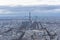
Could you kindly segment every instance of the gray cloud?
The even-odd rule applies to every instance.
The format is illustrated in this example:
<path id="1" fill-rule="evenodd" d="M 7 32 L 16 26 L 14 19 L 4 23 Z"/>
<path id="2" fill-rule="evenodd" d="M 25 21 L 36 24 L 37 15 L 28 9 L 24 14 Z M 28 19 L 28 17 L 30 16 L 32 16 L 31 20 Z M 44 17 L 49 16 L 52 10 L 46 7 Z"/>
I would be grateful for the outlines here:
<path id="1" fill-rule="evenodd" d="M 42 5 L 40 6 L 16 6 L 12 7 L 6 6 L 0 6 L 0 10 L 2 10 L 2 9 L 6 11 L 5 13 L 8 13 L 8 14 L 9 16 L 10 14 L 17 15 L 21 15 L 19 16 L 24 15 L 28 15 L 29 11 L 30 13 L 31 11 L 32 15 L 39 15 L 37 16 L 46 15 L 53 15 L 51 16 L 56 15 L 54 16 L 59 15 L 60 15 L 60 5 Z M 0 14 L 2 14 L 1 12 Z M 11 12 L 9 13 L 8 12 Z"/>

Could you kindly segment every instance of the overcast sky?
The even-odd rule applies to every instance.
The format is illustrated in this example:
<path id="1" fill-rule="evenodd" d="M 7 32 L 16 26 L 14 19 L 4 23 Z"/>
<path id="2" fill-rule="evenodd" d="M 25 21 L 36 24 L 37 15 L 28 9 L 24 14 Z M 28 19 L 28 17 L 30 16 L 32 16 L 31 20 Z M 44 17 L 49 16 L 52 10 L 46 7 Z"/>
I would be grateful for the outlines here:
<path id="1" fill-rule="evenodd" d="M 60 5 L 60 0 L 0 0 L 0 5 L 7 5 L 11 6 L 20 5 Z"/>
<path id="2" fill-rule="evenodd" d="M 42 15 L 46 13 L 46 14 L 50 15 L 51 14 L 55 15 L 53 14 L 58 14 L 59 16 L 60 12 L 60 0 L 0 0 L 0 14 L 21 14 L 19 15 L 23 14 L 22 15 L 31 11 L 34 15 L 36 12 L 36 15 L 43 14 Z M 24 5 L 22 6 L 17 6 L 19 5 Z M 30 5 L 30 6 L 29 7 L 29 5 Z M 34 7 L 34 5 L 35 5 L 35 6 Z M 11 6 L 12 6 L 12 7 L 11 8 Z M 39 14 L 37 14 L 37 13 L 38 13 Z"/>

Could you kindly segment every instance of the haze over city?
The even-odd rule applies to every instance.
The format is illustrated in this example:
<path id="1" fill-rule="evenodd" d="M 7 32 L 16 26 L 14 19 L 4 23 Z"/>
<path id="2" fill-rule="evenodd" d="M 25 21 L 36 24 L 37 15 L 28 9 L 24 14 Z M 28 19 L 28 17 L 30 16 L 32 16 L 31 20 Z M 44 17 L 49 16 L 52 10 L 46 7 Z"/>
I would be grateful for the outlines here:
<path id="1" fill-rule="evenodd" d="M 60 0 L 0 0 L 0 40 L 60 40 Z"/>

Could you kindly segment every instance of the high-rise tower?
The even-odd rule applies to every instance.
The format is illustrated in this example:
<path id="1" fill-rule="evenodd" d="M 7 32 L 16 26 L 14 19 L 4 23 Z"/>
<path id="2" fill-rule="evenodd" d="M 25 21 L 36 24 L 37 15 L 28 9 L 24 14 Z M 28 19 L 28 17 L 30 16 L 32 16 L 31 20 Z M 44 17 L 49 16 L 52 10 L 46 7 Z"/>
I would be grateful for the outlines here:
<path id="1" fill-rule="evenodd" d="M 29 11 L 29 21 L 32 22 L 31 17 L 31 13 Z"/>

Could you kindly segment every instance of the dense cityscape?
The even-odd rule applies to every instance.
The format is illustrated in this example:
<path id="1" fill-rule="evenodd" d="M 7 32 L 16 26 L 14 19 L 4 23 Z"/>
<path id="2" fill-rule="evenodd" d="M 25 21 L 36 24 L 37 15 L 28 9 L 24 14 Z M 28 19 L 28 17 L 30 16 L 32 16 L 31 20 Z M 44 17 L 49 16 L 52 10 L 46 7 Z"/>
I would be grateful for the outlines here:
<path id="1" fill-rule="evenodd" d="M 0 19 L 0 40 L 60 40 L 60 27 L 59 26 L 60 26 L 60 22 L 59 22 L 60 21 L 59 18 L 55 18 L 53 17 L 52 19 L 51 17 L 47 17 L 45 18 L 45 17 L 40 17 L 39 20 L 37 16 L 35 17 L 35 19 L 33 19 L 29 13 L 29 19 L 23 20 L 23 19 Z M 54 19 L 53 18 L 54 18 Z"/>
<path id="2" fill-rule="evenodd" d="M 0 0 L 0 40 L 60 40 L 60 0 Z"/>

